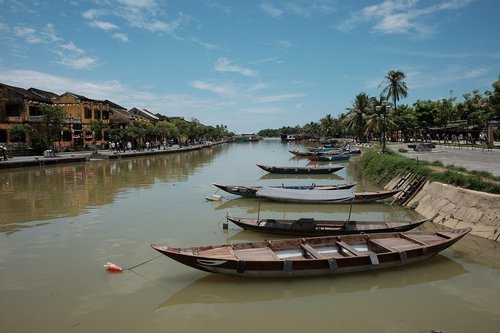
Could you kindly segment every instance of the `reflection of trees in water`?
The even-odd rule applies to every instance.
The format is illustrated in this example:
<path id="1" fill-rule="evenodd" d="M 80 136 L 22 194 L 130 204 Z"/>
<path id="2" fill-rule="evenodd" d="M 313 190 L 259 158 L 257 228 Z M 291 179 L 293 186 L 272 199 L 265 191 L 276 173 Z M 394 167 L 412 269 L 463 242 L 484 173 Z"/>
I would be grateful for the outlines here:
<path id="1" fill-rule="evenodd" d="M 62 165 L 39 168 L 29 168 L 10 171 L 0 173 L 0 183 L 2 187 L 0 199 L 0 232 L 14 232 L 26 226 L 17 224 L 68 216 L 78 216 L 83 211 L 92 206 L 99 206 L 112 203 L 118 193 L 133 189 L 146 188 L 150 187 L 156 182 L 183 182 L 199 168 L 204 166 L 221 147 L 212 148 L 186 152 L 124 159 L 91 161 L 81 164 Z"/>

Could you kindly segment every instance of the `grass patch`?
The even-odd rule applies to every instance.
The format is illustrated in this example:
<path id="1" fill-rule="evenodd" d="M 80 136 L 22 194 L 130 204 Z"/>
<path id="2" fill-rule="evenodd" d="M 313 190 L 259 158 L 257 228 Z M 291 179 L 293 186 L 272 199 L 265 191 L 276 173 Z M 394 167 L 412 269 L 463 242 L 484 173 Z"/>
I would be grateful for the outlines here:
<path id="1" fill-rule="evenodd" d="M 421 161 L 410 159 L 394 153 L 382 154 L 376 150 L 372 149 L 365 152 L 360 159 L 361 167 L 365 174 L 373 181 L 380 185 L 385 185 L 392 179 L 401 174 L 410 172 L 425 176 L 432 181 L 436 181 L 460 187 L 478 191 L 491 193 L 500 194 L 499 177 L 492 176 L 491 173 L 482 171 L 469 171 L 462 167 L 448 166 L 444 167 L 441 162 L 433 162 Z"/>

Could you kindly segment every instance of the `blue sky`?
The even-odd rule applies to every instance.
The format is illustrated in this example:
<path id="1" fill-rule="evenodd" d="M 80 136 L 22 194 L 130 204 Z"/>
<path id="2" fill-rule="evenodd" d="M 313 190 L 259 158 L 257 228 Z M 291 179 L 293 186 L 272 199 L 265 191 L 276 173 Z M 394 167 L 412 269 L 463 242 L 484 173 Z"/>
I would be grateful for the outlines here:
<path id="1" fill-rule="evenodd" d="M 379 96 L 384 75 L 391 70 L 402 70 L 407 76 L 409 97 L 399 102 L 410 105 L 417 100 L 449 98 L 451 92 L 461 102 L 463 94 L 478 89 L 482 92 L 492 89 L 491 85 L 500 74 L 500 0 L 390 0 L 382 1 L 310 0 L 281 1 L 267 0 L 246 1 L 190 0 L 163 1 L 159 0 L 42 0 L 26 1 L 0 0 L 0 82 L 25 88 L 35 87 L 60 94 L 69 91 L 94 99 L 109 99 L 127 108 L 138 107 L 169 116 L 181 116 L 188 120 L 195 118 L 207 125 L 227 125 L 229 130 L 238 133 L 251 133 L 266 128 L 303 125 L 312 121 L 317 122 L 328 114 L 335 117 L 347 110 L 358 93 L 364 92 L 371 96 Z"/>

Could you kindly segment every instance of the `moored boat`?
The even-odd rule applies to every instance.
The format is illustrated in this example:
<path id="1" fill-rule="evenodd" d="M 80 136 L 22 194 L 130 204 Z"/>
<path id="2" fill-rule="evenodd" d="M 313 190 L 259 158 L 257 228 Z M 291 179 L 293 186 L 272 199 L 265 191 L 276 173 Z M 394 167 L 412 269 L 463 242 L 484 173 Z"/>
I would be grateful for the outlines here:
<path id="1" fill-rule="evenodd" d="M 290 167 L 284 166 L 271 166 L 259 164 L 256 165 L 265 171 L 270 173 L 287 174 L 328 174 L 336 172 L 344 168 L 343 166 L 316 167 L 298 167 L 288 166 Z"/>
<path id="2" fill-rule="evenodd" d="M 328 162 L 337 161 L 346 161 L 350 159 L 351 155 L 342 153 L 341 154 L 337 154 L 317 155 L 310 155 L 306 157 L 311 161 L 318 161 L 323 162 L 330 161 Z"/>
<path id="3" fill-rule="evenodd" d="M 367 203 L 386 199 L 401 191 L 399 190 L 401 189 L 376 191 L 355 192 L 351 189 L 332 191 L 324 191 L 312 189 L 305 191 L 296 191 L 279 188 L 273 188 L 264 186 L 256 192 L 256 197 L 265 198 L 274 201 L 296 203 L 324 203 L 328 204 L 339 203 L 354 204 L 363 203 Z"/>
<path id="4" fill-rule="evenodd" d="M 263 187 L 261 186 L 255 186 L 233 185 L 225 185 L 221 184 L 213 183 L 213 185 L 222 190 L 231 194 L 237 195 L 245 197 L 256 197 L 256 192 Z M 312 189 L 323 190 L 330 190 L 349 189 L 355 186 L 357 183 L 342 184 L 322 185 L 318 185 L 313 183 L 310 185 L 291 185 L 269 186 L 275 188 L 280 188 L 300 190 L 308 190 Z"/>
<path id="5" fill-rule="evenodd" d="M 300 236 L 324 236 L 341 235 L 361 233 L 375 233 L 403 231 L 407 231 L 416 228 L 428 220 L 398 221 L 351 221 L 329 220 L 316 220 L 313 218 L 285 219 L 273 219 L 247 218 L 227 216 L 227 220 L 244 229 L 259 232 Z"/>
<path id="6" fill-rule="evenodd" d="M 422 261 L 431 257 L 454 244 L 470 232 L 471 228 L 446 231 L 416 231 L 388 233 L 366 234 L 274 240 L 192 247 L 175 247 L 151 244 L 152 248 L 170 258 L 193 268 L 208 272 L 238 276 L 255 277 L 293 277 L 327 275 L 366 271 L 406 265 Z"/>

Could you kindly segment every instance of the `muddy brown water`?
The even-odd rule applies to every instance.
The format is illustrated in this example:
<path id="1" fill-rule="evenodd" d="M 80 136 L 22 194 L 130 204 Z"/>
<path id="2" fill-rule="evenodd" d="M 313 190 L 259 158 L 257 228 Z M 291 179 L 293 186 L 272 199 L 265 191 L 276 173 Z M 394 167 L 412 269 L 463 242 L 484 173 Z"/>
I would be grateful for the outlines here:
<path id="1" fill-rule="evenodd" d="M 307 160 L 294 158 L 287 150 L 303 147 L 284 144 L 276 140 L 265 140 L 260 142 L 223 145 L 208 149 L 179 154 L 10 170 L 0 170 L 0 332 L 240 332 L 269 331 L 286 332 L 323 331 L 346 332 L 497 332 L 500 322 L 500 250 L 497 243 L 469 236 L 430 260 L 406 267 L 340 276 L 281 280 L 271 279 L 255 280 L 226 277 L 197 271 L 158 255 L 150 247 L 151 242 L 182 246 L 245 241 L 278 237 L 244 231 L 230 224 L 228 230 L 222 229 L 225 215 L 284 218 L 305 217 L 345 219 L 350 215 L 356 220 L 418 218 L 414 212 L 386 203 L 363 205 L 309 205 L 274 203 L 239 198 L 216 190 L 212 182 L 253 185 L 297 184 L 357 182 L 356 190 L 377 189 L 374 185 L 364 179 L 354 161 L 344 164 L 346 168 L 333 175 L 293 177 L 269 175 L 257 167 L 256 163 L 280 165 L 306 165 Z M 109 261 L 127 268 L 150 261 L 131 270 L 113 274 L 105 271 L 103 265 Z M 222 201 L 205 201 L 206 197 L 214 193 L 224 196 Z M 439 228 L 430 223 L 423 228 Z"/>

